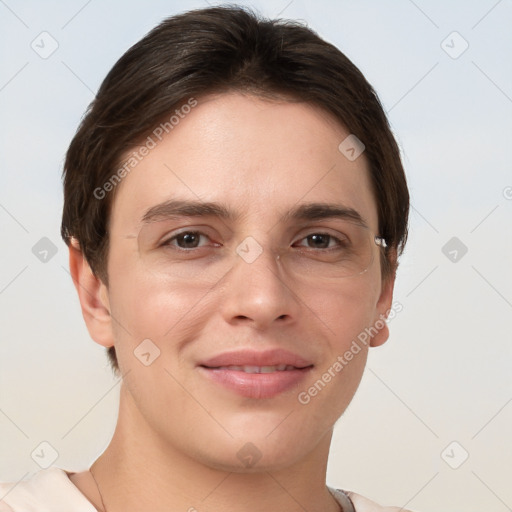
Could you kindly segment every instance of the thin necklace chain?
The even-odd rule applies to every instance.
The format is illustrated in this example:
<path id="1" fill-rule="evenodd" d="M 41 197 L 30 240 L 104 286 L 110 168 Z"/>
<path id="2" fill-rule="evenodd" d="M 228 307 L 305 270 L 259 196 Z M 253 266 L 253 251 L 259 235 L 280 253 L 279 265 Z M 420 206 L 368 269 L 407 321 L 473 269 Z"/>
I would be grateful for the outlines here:
<path id="1" fill-rule="evenodd" d="M 100 496 L 101 502 L 103 509 L 103 511 L 101 512 L 107 512 L 106 507 L 104 503 L 103 497 L 98 484 L 96 480 L 92 471 L 92 466 L 89 470 L 90 473 L 95 483 Z M 344 512 L 344 510 L 341 505 L 342 504 L 339 504 L 340 510 L 342 512 Z"/>
<path id="2" fill-rule="evenodd" d="M 101 502 L 103 509 L 103 511 L 101 512 L 107 512 L 106 507 L 104 503 L 103 497 L 98 484 L 96 480 L 92 471 L 92 466 L 89 470 L 90 473 L 95 483 L 100 496 Z"/>

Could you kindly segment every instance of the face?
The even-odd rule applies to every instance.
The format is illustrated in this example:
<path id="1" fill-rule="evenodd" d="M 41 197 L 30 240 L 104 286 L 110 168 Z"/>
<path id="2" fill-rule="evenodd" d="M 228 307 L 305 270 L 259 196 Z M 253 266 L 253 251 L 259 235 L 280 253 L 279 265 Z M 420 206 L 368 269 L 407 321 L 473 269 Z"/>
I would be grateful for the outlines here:
<path id="1" fill-rule="evenodd" d="M 236 471 L 253 470 L 242 461 L 259 459 L 255 468 L 276 468 L 290 465 L 309 455 L 324 440 L 353 397 L 362 375 L 369 343 L 361 343 L 361 333 L 374 324 L 390 309 L 392 285 L 382 286 L 378 249 L 371 237 L 377 233 L 378 219 L 364 154 L 352 162 L 337 149 L 349 133 L 322 111 L 302 103 L 277 103 L 232 93 L 203 98 L 159 141 L 123 180 L 117 189 L 110 223 L 109 288 L 104 290 L 114 322 L 110 326 L 131 409 L 137 410 L 160 442 L 210 466 Z M 385 327 L 372 343 L 379 344 L 388 335 Z"/>

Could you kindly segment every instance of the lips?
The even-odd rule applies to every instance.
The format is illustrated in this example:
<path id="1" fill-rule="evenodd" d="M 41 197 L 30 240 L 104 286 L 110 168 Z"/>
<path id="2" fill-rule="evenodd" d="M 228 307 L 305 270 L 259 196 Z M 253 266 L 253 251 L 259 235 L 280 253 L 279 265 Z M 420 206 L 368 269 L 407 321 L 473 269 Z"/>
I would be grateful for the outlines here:
<path id="1" fill-rule="evenodd" d="M 234 365 L 217 367 L 216 369 L 221 369 L 235 371 L 242 371 L 246 373 L 272 373 L 276 371 L 288 371 L 297 369 L 297 367 L 290 365 L 282 364 L 280 365 L 254 366 L 249 365 L 239 366 Z"/>
<path id="2" fill-rule="evenodd" d="M 294 353 L 280 349 L 263 351 L 243 350 L 228 352 L 215 356 L 199 364 L 197 369 L 209 380 L 243 397 L 260 399 L 273 397 L 285 391 L 298 386 L 305 377 L 314 366 L 312 362 Z"/>
<path id="3" fill-rule="evenodd" d="M 296 354 L 282 349 L 273 349 L 264 351 L 246 350 L 240 350 L 223 353 L 201 362 L 200 366 L 212 368 L 235 366 L 240 366 L 244 367 L 251 366 L 255 367 L 288 366 L 292 366 L 299 369 L 309 367 L 314 363 Z"/>

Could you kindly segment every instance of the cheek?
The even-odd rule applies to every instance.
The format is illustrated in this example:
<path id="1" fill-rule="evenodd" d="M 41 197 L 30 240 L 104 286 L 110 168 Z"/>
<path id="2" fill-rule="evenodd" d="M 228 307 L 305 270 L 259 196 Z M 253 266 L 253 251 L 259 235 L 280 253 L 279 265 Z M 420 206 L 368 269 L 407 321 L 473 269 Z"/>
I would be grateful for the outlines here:
<path id="1" fill-rule="evenodd" d="M 318 318 L 310 330 L 311 334 L 316 337 L 320 331 L 323 335 L 318 368 L 297 394 L 298 408 L 304 413 L 301 421 L 305 432 L 322 430 L 335 423 L 348 406 L 354 396 L 362 378 L 367 359 L 369 342 L 364 342 L 365 327 L 370 324 L 371 312 L 371 304 L 365 292 L 361 291 L 361 287 L 347 286 L 342 290 L 318 293 L 315 310 L 318 314 Z M 314 299 L 313 295 L 309 298 Z"/>
<path id="2" fill-rule="evenodd" d="M 149 273 L 138 264 L 133 264 L 130 268 L 119 266 L 110 272 L 110 296 L 116 345 L 122 340 L 119 347 L 121 351 L 133 349 L 145 339 L 151 339 L 163 350 L 171 339 L 181 340 L 191 331 L 198 332 L 203 324 L 206 313 L 212 306 L 210 297 L 205 296 L 205 289 L 192 282 L 177 282 Z"/>
<path id="3" fill-rule="evenodd" d="M 379 289 L 375 285 L 373 275 L 363 275 L 353 279 L 349 278 L 336 286 L 322 287 L 310 294 L 309 303 L 312 304 L 319 322 L 325 325 L 333 346 L 340 350 L 346 345 L 350 345 L 351 340 L 357 337 L 359 333 L 371 324 L 375 315 L 375 310 Z"/>
<path id="4" fill-rule="evenodd" d="M 189 341 L 198 338 L 214 308 L 211 300 L 199 287 L 174 286 L 170 283 L 164 283 L 153 276 L 132 271 L 121 279 L 121 275 L 111 279 L 113 312 L 114 317 L 113 326 L 116 352 L 121 373 L 128 376 L 126 384 L 132 396 L 148 418 L 157 411 L 162 417 L 159 421 L 168 426 L 169 412 L 162 411 L 162 404 L 174 403 L 177 409 L 184 410 L 191 405 L 186 394 L 172 375 L 181 375 L 189 369 L 189 362 L 183 359 L 182 349 Z"/>
<path id="5" fill-rule="evenodd" d="M 346 408 L 354 396 L 363 374 L 367 358 L 370 338 L 367 330 L 372 324 L 375 313 L 376 292 L 372 276 L 361 276 L 331 288 L 322 287 L 309 296 L 310 304 L 314 304 L 314 310 L 316 314 L 316 324 L 310 332 L 315 336 L 321 329 L 325 336 L 321 360 L 318 369 L 303 391 L 301 404 L 310 401 L 310 410 L 325 411 L 321 414 L 326 414 L 325 421 L 335 421 Z"/>

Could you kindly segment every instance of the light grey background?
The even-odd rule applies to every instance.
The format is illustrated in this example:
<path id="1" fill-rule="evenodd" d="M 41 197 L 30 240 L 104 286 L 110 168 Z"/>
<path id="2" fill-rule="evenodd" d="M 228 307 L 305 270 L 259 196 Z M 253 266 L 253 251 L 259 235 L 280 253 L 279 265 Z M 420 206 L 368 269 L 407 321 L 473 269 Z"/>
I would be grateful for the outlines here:
<path id="1" fill-rule="evenodd" d="M 382 348 L 372 349 L 364 378 L 354 401 L 336 427 L 328 473 L 329 484 L 360 492 L 381 503 L 398 505 L 424 512 L 473 511 L 500 512 L 512 509 L 512 443 L 510 439 L 512 415 L 511 344 L 510 324 L 512 308 L 512 68 L 512 1 L 397 1 L 260 0 L 248 3 L 267 16 L 301 19 L 348 55 L 377 89 L 402 150 L 412 197 L 410 240 L 399 270 L 395 296 L 404 309 L 390 324 L 391 338 Z M 103 349 L 90 340 L 82 319 L 77 298 L 68 273 L 67 252 L 59 234 L 62 197 L 60 176 L 63 156 L 82 115 L 107 72 L 122 53 L 162 19 L 174 13 L 207 5 L 207 1 L 70 1 L 0 0 L 0 115 L 2 119 L 0 201 L 0 455 L 0 480 L 17 481 L 41 469 L 30 455 L 44 440 L 60 455 L 54 464 L 72 470 L 84 470 L 109 442 L 116 421 L 119 384 L 111 375 Z M 45 236 L 56 246 L 57 253 L 42 263 L 31 249 Z M 57 43 L 59 48 L 46 59 L 39 55 Z M 445 250 L 454 262 L 442 252 L 451 237 L 459 239 Z M 462 258 L 461 243 L 468 248 Z"/>

